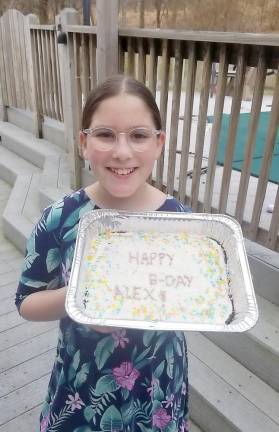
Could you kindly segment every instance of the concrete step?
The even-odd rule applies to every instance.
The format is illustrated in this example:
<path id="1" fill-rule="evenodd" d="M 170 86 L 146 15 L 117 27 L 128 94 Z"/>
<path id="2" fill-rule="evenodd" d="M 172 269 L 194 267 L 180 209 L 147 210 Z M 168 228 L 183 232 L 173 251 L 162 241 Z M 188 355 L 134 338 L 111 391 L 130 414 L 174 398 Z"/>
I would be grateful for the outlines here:
<path id="1" fill-rule="evenodd" d="M 58 146 L 53 144 L 48 141 L 41 139 L 36 138 L 33 134 L 20 128 L 19 127 L 7 122 L 0 122 L 0 134 L 2 142 L 2 145 L 25 160 L 42 169 L 43 169 L 46 157 L 51 156 L 51 155 L 56 156 L 59 154 L 63 154 L 65 152 Z"/>
<path id="2" fill-rule="evenodd" d="M 190 406 L 191 416 L 194 422 L 207 432 L 240 432 L 260 432 L 264 431 L 273 432 L 279 432 L 279 394 L 264 382 L 200 333 L 188 332 L 186 336 L 188 342 L 189 358 Z"/>
<path id="3" fill-rule="evenodd" d="M 245 240 L 245 245 L 248 256 L 249 263 L 253 279 L 255 291 L 262 297 L 278 306 L 279 306 L 279 285 L 278 281 L 279 267 L 279 253 L 271 250 L 259 244 L 246 239 Z"/>
<path id="4" fill-rule="evenodd" d="M 29 132 L 23 130 L 14 125 L 0 121 L 0 133 L 2 141 L 0 148 L 0 174 L 1 178 L 13 186 L 7 205 L 3 213 L 3 231 L 5 236 L 23 253 L 25 253 L 26 241 L 29 236 L 34 225 L 38 220 L 43 209 L 52 202 L 71 192 L 70 183 L 70 177 L 67 156 L 63 150 L 57 146 L 45 140 L 37 139 Z"/>
<path id="5" fill-rule="evenodd" d="M 0 146 L 0 177 L 10 185 L 13 186 L 15 182 L 18 175 L 30 175 L 33 173 L 38 173 L 42 171 L 35 165 L 27 161 L 13 152 L 9 150 L 1 143 Z"/>
<path id="6" fill-rule="evenodd" d="M 259 308 L 259 319 L 255 327 L 247 332 L 235 334 L 217 333 L 206 333 L 205 336 L 243 365 L 277 391 L 279 391 L 279 307 L 257 295 L 257 300 Z"/>

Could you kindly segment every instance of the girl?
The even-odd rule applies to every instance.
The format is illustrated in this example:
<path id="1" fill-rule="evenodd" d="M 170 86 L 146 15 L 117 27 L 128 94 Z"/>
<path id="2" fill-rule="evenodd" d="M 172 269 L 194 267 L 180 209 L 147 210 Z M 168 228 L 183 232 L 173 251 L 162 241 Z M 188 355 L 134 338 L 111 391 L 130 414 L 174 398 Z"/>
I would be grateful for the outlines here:
<path id="1" fill-rule="evenodd" d="M 109 79 L 90 93 L 83 111 L 80 144 L 84 158 L 88 160 L 97 180 L 94 184 L 71 194 L 46 209 L 27 243 L 27 251 L 16 297 L 16 304 L 21 315 L 28 320 L 61 320 L 56 357 L 40 419 L 40 432 L 79 432 L 102 431 L 146 432 L 153 431 L 178 432 L 188 431 L 188 392 L 186 344 L 182 332 L 146 331 L 128 329 L 84 326 L 73 322 L 65 312 L 65 294 L 73 257 L 78 223 L 81 216 L 88 211 L 101 208 L 111 208 L 132 211 L 143 211 L 152 210 L 181 212 L 188 211 L 180 202 L 153 187 L 147 181 L 155 162 L 160 156 L 165 140 L 165 134 L 162 130 L 160 114 L 151 92 L 141 83 L 131 78 L 120 75 Z"/>

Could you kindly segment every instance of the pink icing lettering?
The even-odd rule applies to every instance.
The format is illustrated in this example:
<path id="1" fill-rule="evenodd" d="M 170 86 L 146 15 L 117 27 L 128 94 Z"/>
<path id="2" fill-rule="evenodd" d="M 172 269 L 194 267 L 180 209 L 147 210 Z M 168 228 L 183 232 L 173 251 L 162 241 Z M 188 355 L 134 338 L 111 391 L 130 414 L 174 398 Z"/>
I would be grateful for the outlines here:
<path id="1" fill-rule="evenodd" d="M 150 273 L 149 276 L 149 281 L 150 285 L 157 285 L 158 281 L 157 276 L 156 274 Z"/>
<path id="2" fill-rule="evenodd" d="M 134 264 L 134 263 L 138 265 L 139 265 L 139 254 L 137 251 L 135 255 L 134 256 L 132 252 L 129 252 L 129 262 L 130 264 Z"/>

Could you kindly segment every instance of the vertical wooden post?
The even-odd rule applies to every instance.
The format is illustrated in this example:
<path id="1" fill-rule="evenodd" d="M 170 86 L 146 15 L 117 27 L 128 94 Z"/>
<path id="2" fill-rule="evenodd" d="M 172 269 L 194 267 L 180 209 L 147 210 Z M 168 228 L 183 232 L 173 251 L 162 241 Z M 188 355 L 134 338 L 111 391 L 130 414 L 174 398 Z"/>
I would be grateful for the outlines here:
<path id="1" fill-rule="evenodd" d="M 35 57 L 37 48 L 36 47 L 36 43 L 34 37 L 31 33 L 29 25 L 32 24 L 38 24 L 39 20 L 36 15 L 30 14 L 25 19 L 25 34 L 26 42 L 25 40 L 26 50 L 26 60 L 29 73 L 30 97 L 32 109 L 35 115 L 34 135 L 40 138 L 42 137 L 43 109 L 42 106 L 42 96 L 39 90 L 40 86 L 39 81 L 38 71 L 36 67 L 36 61 Z"/>
<path id="2" fill-rule="evenodd" d="M 109 76 L 118 73 L 118 0 L 97 0 L 96 6 L 97 24 L 97 79 L 98 83 L 104 80 Z"/>
<path id="3" fill-rule="evenodd" d="M 75 73 L 75 60 L 73 42 L 73 34 L 67 33 L 60 38 L 60 42 L 58 52 L 60 65 L 62 92 L 63 108 L 64 126 L 65 146 L 69 154 L 70 165 L 71 187 L 75 190 L 81 186 L 81 172 L 82 162 L 79 155 L 79 134 L 80 126 L 79 122 L 80 116 L 79 108 L 80 104 L 78 100 L 77 83 Z M 67 8 L 62 11 L 60 17 L 56 19 L 56 23 L 60 24 L 62 31 L 63 29 L 63 25 L 70 25 L 79 24 L 78 13 L 73 9 Z"/>
<path id="4" fill-rule="evenodd" d="M 7 121 L 8 119 L 7 111 L 8 101 L 8 95 L 6 79 L 5 65 L 4 58 L 4 50 L 2 34 L 3 19 L 1 16 L 0 21 L 0 121 Z"/>

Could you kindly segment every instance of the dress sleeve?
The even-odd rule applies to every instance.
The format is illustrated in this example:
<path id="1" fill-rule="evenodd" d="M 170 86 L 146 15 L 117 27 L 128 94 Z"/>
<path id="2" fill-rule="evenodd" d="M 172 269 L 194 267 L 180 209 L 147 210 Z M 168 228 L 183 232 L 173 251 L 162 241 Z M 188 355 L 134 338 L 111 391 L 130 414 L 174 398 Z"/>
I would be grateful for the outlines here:
<path id="1" fill-rule="evenodd" d="M 63 199 L 57 203 L 45 209 L 39 221 L 35 226 L 27 242 L 25 258 L 23 263 L 21 276 L 19 282 L 15 300 L 15 303 L 19 311 L 22 302 L 27 296 L 33 293 L 47 289 L 55 289 L 63 286 L 61 267 L 62 261 L 59 234 L 59 229 L 63 207 Z"/>

